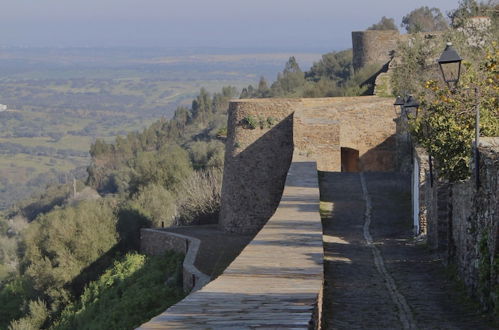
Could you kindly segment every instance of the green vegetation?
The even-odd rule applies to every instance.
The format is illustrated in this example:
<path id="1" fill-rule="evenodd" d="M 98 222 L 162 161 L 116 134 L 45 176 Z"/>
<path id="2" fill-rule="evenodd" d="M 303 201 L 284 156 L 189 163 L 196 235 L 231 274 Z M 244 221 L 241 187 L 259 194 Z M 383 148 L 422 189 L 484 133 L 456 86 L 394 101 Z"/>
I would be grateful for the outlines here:
<path id="1" fill-rule="evenodd" d="M 249 115 L 242 119 L 240 123 L 243 126 L 248 129 L 254 129 L 258 127 L 261 129 L 267 129 L 271 128 L 277 123 L 277 119 L 273 117 L 265 117 L 267 118 L 260 116 L 256 117 Z"/>
<path id="2" fill-rule="evenodd" d="M 470 175 L 469 166 L 472 154 L 472 142 L 474 138 L 476 96 L 474 91 L 476 87 L 480 92 L 481 136 L 499 136 L 499 106 L 497 97 L 498 75 L 497 65 L 499 54 L 494 38 L 498 34 L 494 23 L 488 28 L 473 30 L 449 30 L 444 35 L 444 40 L 452 41 L 455 47 L 464 59 L 460 85 L 455 89 L 450 89 L 443 83 L 438 67 L 435 62 L 445 46 L 433 39 L 416 36 L 410 45 L 401 45 L 399 49 L 401 64 L 394 69 L 393 85 L 397 95 L 416 94 L 422 103 L 419 117 L 411 121 L 410 125 L 416 141 L 430 152 L 435 160 L 435 166 L 441 179 L 453 182 L 465 179 Z"/>
<path id="3" fill-rule="evenodd" d="M 473 17 L 488 17 L 492 18 L 492 22 L 494 26 L 493 29 L 498 29 L 499 20 L 497 19 L 499 15 L 499 6 L 495 0 L 480 1 L 474 0 L 459 0 L 459 7 L 449 13 L 452 24 L 454 28 L 464 27 L 467 23 L 468 18 Z"/>
<path id="4" fill-rule="evenodd" d="M 244 126 L 249 129 L 254 129 L 258 126 L 258 122 L 256 117 L 250 115 L 243 118 L 242 122 L 243 126 Z"/>
<path id="5" fill-rule="evenodd" d="M 405 28 L 408 33 L 428 32 L 439 31 L 443 31 L 448 29 L 448 24 L 445 18 L 439 9 L 435 7 L 431 8 L 424 6 L 417 9 L 415 9 L 408 14 L 402 18 L 402 22 L 401 26 Z"/>
<path id="6" fill-rule="evenodd" d="M 57 329 L 128 329 L 135 328 L 152 317 L 157 315 L 183 298 L 184 294 L 180 285 L 182 273 L 180 265 L 183 259 L 181 255 L 170 253 L 164 256 L 148 257 L 136 253 L 128 254 L 120 260 L 114 262 L 113 266 L 104 272 L 97 281 L 90 282 L 79 299 L 65 308 L 52 328 Z M 165 278 L 169 279 L 165 285 Z"/>
<path id="7" fill-rule="evenodd" d="M 269 87 L 267 83 L 263 77 L 261 78 L 257 89 L 250 85 L 241 92 L 241 98 L 284 97 L 324 97 L 370 95 L 373 91 L 375 74 L 380 70 L 379 66 L 367 66 L 354 73 L 352 63 L 352 50 L 344 50 L 346 51 L 334 52 L 323 55 L 321 60 L 313 64 L 309 71 L 303 72 L 296 61 L 295 57 L 291 57 L 286 64 L 284 70 L 278 74 L 276 81 Z"/>
<path id="8" fill-rule="evenodd" d="M 393 18 L 388 18 L 384 16 L 383 16 L 378 23 L 376 23 L 367 28 L 367 30 L 394 30 L 398 31 L 398 29 Z"/>

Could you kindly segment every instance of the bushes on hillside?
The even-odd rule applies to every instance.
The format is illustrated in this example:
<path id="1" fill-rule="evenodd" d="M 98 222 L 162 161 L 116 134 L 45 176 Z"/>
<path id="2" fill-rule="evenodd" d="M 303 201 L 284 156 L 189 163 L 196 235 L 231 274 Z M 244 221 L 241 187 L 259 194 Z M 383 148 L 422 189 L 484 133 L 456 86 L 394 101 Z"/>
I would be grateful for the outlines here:
<path id="1" fill-rule="evenodd" d="M 212 168 L 205 171 L 195 172 L 189 177 L 183 180 L 177 189 L 178 200 L 177 204 L 179 209 L 177 219 L 177 224 L 183 224 L 181 225 L 200 223 L 213 222 L 213 220 L 218 220 L 218 214 L 220 207 L 220 201 L 222 181 L 222 170 L 218 168 Z"/>
<path id="2" fill-rule="evenodd" d="M 71 298 L 71 282 L 85 269 L 114 247 L 118 241 L 118 236 L 116 230 L 117 219 L 112 205 L 107 201 L 94 201 L 92 202 L 84 202 L 76 206 L 56 210 L 42 216 L 30 225 L 23 234 L 23 247 L 22 270 L 34 294 L 47 302 L 52 310 L 56 310 L 62 305 L 66 304 Z"/>
<path id="3" fill-rule="evenodd" d="M 130 208 L 135 210 L 150 221 L 150 225 L 156 227 L 160 227 L 163 225 L 167 227 L 171 226 L 177 213 L 177 209 L 175 197 L 172 193 L 160 185 L 152 183 L 146 186 L 140 188 L 140 189 L 133 199 L 132 199 L 127 203 Z"/>

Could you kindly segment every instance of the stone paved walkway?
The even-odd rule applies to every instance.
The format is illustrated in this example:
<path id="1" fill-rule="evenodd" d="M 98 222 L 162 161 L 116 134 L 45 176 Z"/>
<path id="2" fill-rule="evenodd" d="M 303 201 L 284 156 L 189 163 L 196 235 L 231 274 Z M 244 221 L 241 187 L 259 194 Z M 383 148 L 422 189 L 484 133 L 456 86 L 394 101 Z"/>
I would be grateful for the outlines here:
<path id="1" fill-rule="evenodd" d="M 494 329 L 480 315 L 469 306 L 465 306 L 455 289 L 454 284 L 447 280 L 442 263 L 423 246 L 414 243 L 411 232 L 409 183 L 394 174 L 386 173 L 365 173 L 362 181 L 362 175 L 355 173 L 323 173 L 321 180 L 321 199 L 331 211 L 324 221 L 325 267 L 325 320 L 327 329 Z"/>

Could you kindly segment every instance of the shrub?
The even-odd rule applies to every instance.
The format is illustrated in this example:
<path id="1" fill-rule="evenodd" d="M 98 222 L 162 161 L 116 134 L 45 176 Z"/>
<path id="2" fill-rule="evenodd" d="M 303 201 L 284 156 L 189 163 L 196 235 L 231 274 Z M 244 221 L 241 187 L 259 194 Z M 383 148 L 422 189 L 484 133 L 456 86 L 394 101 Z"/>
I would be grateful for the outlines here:
<path id="1" fill-rule="evenodd" d="M 28 315 L 18 320 L 12 321 L 9 326 L 9 330 L 35 330 L 42 329 L 49 316 L 49 312 L 46 305 L 43 301 L 38 299 L 39 300 L 31 301 L 29 303 L 29 311 Z"/>
<path id="2" fill-rule="evenodd" d="M 24 254 L 22 261 L 22 267 L 33 288 L 38 295 L 50 304 L 51 309 L 57 309 L 59 304 L 65 304 L 71 296 L 67 287 L 83 269 L 89 266 L 106 253 L 117 243 L 116 223 L 117 219 L 112 206 L 106 201 L 96 201 L 92 202 L 84 202 L 74 207 L 61 208 L 41 216 L 27 228 L 23 235 Z"/>
<path id="3" fill-rule="evenodd" d="M 258 126 L 258 119 L 250 115 L 249 115 L 245 117 L 244 117 L 241 123 L 245 128 L 254 129 Z"/>
<path id="4" fill-rule="evenodd" d="M 149 184 L 149 185 L 142 187 L 133 199 L 129 202 L 129 206 L 137 211 L 151 221 L 153 226 L 160 227 L 163 222 L 166 226 L 170 226 L 176 214 L 175 198 L 170 192 L 160 185 L 154 184 Z"/>
<path id="5" fill-rule="evenodd" d="M 210 220 L 217 216 L 220 208 L 220 199 L 222 179 L 222 170 L 217 168 L 212 168 L 205 171 L 196 172 L 181 183 L 177 192 L 179 209 L 178 220 L 178 224 L 191 224 L 210 218 Z"/>

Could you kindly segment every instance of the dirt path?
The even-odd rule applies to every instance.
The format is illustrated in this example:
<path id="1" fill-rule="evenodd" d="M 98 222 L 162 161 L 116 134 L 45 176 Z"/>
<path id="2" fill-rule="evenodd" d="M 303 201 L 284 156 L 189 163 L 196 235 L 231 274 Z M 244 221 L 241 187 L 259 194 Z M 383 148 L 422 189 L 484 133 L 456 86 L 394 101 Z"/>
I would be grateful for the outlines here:
<path id="1" fill-rule="evenodd" d="M 460 302 L 460 296 L 456 291 L 453 284 L 447 280 L 442 263 L 423 246 L 414 243 L 411 232 L 409 183 L 394 174 L 380 173 L 366 173 L 362 175 L 354 173 L 324 173 L 321 180 L 321 199 L 332 211 L 324 218 L 325 269 L 326 275 L 325 300 L 325 316 L 327 329 L 492 329 L 478 313 Z"/>

